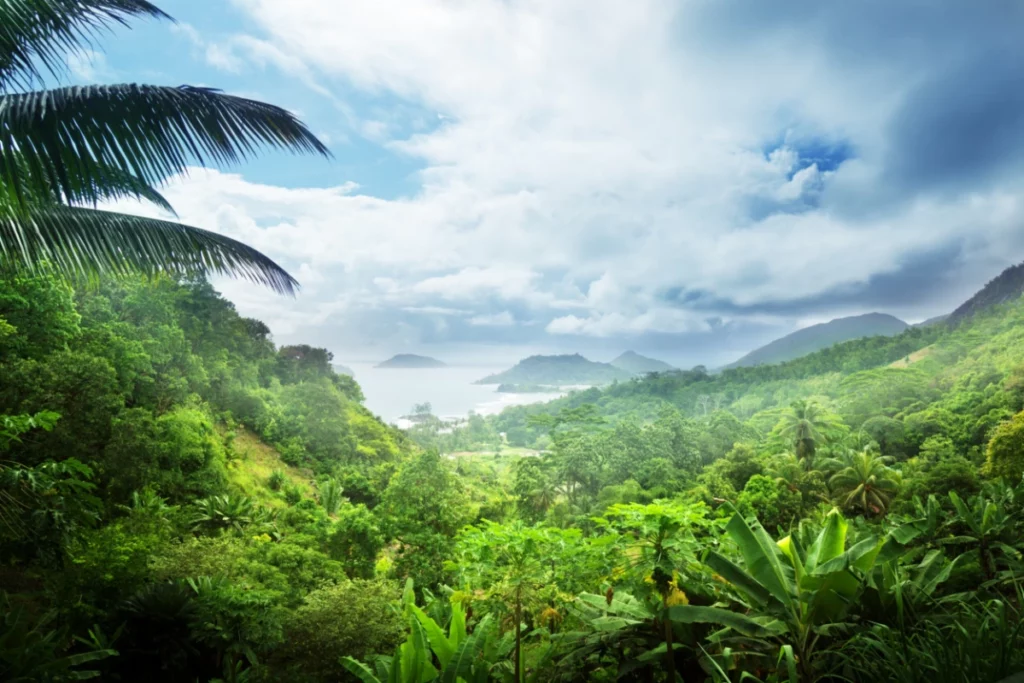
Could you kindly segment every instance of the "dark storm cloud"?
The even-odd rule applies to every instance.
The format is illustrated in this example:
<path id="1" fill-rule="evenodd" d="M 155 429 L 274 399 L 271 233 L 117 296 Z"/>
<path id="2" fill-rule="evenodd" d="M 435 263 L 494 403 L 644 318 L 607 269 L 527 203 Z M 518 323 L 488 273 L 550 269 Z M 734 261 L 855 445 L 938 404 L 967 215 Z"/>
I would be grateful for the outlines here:
<path id="1" fill-rule="evenodd" d="M 872 275 L 864 282 L 830 290 L 805 298 L 761 302 L 750 305 L 741 305 L 707 291 L 673 289 L 662 294 L 666 302 L 692 310 L 706 311 L 709 316 L 719 315 L 735 318 L 756 315 L 765 315 L 797 318 L 824 314 L 833 311 L 859 310 L 866 312 L 878 310 L 884 312 L 897 308 L 951 304 L 950 311 L 956 304 L 949 297 L 950 274 L 955 271 L 962 258 L 962 244 L 955 243 L 941 246 L 929 251 L 909 255 L 896 271 Z"/>
<path id="2" fill-rule="evenodd" d="M 1024 39 L 1017 46 L 980 55 L 956 69 L 938 73 L 909 93 L 903 106 L 894 118 L 888 132 L 890 150 L 886 160 L 884 178 L 895 191 L 912 192 L 924 189 L 937 189 L 961 192 L 985 186 L 1001 172 L 1024 168 Z"/>

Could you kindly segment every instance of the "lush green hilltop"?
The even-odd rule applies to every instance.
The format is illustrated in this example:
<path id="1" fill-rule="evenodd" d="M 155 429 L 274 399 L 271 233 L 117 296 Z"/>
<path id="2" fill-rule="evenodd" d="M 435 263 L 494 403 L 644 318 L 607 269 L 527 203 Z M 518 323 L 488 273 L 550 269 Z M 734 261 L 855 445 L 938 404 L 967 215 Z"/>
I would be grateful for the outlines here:
<path id="1" fill-rule="evenodd" d="M 578 354 L 565 355 L 535 355 L 524 359 L 508 370 L 479 379 L 475 384 L 538 385 L 554 386 L 577 385 L 601 385 L 628 379 L 634 374 L 609 364 L 591 361 Z"/>
<path id="2" fill-rule="evenodd" d="M 625 351 L 608 364 L 635 375 L 641 375 L 654 372 L 654 373 L 675 370 L 674 366 L 659 360 L 651 358 L 638 354 L 633 351 Z"/>
<path id="3" fill-rule="evenodd" d="M 780 363 L 806 355 L 841 342 L 866 337 L 896 335 L 908 328 L 908 324 L 892 316 L 878 313 L 860 315 L 835 319 L 829 322 L 803 328 L 752 351 L 733 363 L 729 364 L 726 368 Z"/>

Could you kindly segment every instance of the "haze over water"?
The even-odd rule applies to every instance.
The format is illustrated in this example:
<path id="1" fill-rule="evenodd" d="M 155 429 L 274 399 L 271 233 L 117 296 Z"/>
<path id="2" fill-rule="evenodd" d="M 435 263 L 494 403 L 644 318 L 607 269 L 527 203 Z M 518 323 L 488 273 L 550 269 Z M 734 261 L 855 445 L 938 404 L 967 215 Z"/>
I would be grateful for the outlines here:
<path id="1" fill-rule="evenodd" d="M 552 400 L 567 392 L 515 394 L 495 392 L 496 385 L 476 385 L 472 382 L 491 374 L 505 370 L 508 366 L 452 366 L 443 368 L 413 369 L 376 368 L 374 363 L 345 363 L 353 372 L 364 393 L 366 407 L 388 422 L 396 422 L 403 416 L 411 413 L 414 405 L 429 401 L 436 416 L 444 418 L 466 417 L 471 410 L 481 414 L 495 414 L 508 406 Z"/>

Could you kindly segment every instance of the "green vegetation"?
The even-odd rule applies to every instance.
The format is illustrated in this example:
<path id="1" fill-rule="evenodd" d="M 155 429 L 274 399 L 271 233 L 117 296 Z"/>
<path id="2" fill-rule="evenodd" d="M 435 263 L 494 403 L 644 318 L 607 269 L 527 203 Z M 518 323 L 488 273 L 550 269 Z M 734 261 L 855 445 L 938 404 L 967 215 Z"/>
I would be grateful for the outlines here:
<path id="1" fill-rule="evenodd" d="M 508 370 L 479 379 L 475 384 L 528 385 L 560 386 L 567 385 L 602 385 L 630 378 L 633 373 L 606 363 L 593 362 L 578 354 L 549 356 L 531 356 L 521 361 Z"/>
<path id="2" fill-rule="evenodd" d="M 161 13 L 143 0 L 15 0 L 0 3 L 0 151 L 3 155 L 0 298 L 0 679 L 16 681 L 401 682 L 679 681 L 807 683 L 1019 680 L 1024 662 L 1024 303 L 1004 277 L 955 322 L 839 344 L 781 365 L 656 373 L 454 425 L 441 423 L 423 403 L 408 434 L 384 424 L 366 409 L 355 379 L 335 371 L 330 351 L 305 345 L 276 347 L 265 324 L 243 317 L 198 274 L 228 270 L 287 291 L 291 278 L 252 250 L 193 231 L 73 206 L 123 194 L 160 201 L 151 185 L 183 167 L 186 150 L 230 162 L 259 142 L 323 151 L 301 126 L 281 110 L 199 89 L 119 87 L 9 94 L 55 66 L 69 48 L 114 20 Z M 520 363 L 526 383 L 613 383 L 624 371 L 571 355 Z"/>
<path id="3" fill-rule="evenodd" d="M 1007 303 L 952 329 L 914 329 L 886 341 L 856 340 L 781 366 L 732 370 L 713 376 L 699 370 L 656 375 L 445 428 L 421 404 L 408 434 L 384 425 L 364 409 L 358 384 L 333 370 L 330 352 L 307 346 L 275 347 L 264 324 L 241 317 L 205 283 L 130 279 L 76 291 L 54 274 L 10 275 L 0 286 L 3 466 L 0 470 L 0 545 L 4 591 L 0 675 L 28 680 L 145 677 L 156 680 L 455 681 L 641 680 L 908 681 L 946 676 L 963 681 L 999 680 L 1023 669 L 1024 486 L 1019 465 L 1024 366 L 1024 302 Z M 904 368 L 889 365 L 914 345 L 932 350 Z"/>
<path id="4" fill-rule="evenodd" d="M 633 375 L 641 375 L 653 372 L 663 372 L 676 369 L 667 363 L 659 360 L 640 355 L 632 351 L 626 351 L 611 361 L 609 364 L 620 369 L 628 372 Z"/>

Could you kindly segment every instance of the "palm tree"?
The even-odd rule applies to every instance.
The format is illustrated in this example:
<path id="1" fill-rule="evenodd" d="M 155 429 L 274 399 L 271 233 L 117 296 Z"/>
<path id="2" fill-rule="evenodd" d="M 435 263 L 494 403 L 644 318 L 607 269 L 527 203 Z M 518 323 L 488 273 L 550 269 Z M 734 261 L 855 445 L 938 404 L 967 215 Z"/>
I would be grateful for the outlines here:
<path id="1" fill-rule="evenodd" d="M 188 277 L 216 273 L 240 277 L 292 294 L 297 282 L 270 258 L 246 245 L 218 234 L 172 222 L 98 210 L 98 202 L 127 197 L 149 201 L 166 210 L 173 209 L 154 187 L 195 165 L 236 163 L 252 156 L 259 145 L 330 156 L 328 151 L 295 116 L 278 107 L 200 87 L 172 87 L 130 84 L 39 89 L 47 74 L 58 79 L 66 72 L 66 56 L 110 27 L 138 17 L 171 18 L 146 0 L 1 0 L 0 5 L 0 259 L 7 268 L 35 270 L 43 261 L 70 277 L 92 279 L 102 275 L 161 272 Z"/>
<path id="2" fill-rule="evenodd" d="M 817 446 L 824 441 L 827 436 L 839 426 L 839 418 L 829 413 L 816 402 L 807 400 L 797 400 L 792 403 L 787 411 L 783 414 L 779 430 L 781 435 L 790 439 L 798 459 L 805 463 L 812 462 Z"/>
<path id="3" fill-rule="evenodd" d="M 867 517 L 885 515 L 893 495 L 899 490 L 900 480 L 899 473 L 888 466 L 893 458 L 878 455 L 868 448 L 860 451 L 847 453 L 844 457 L 845 466 L 833 475 L 828 481 L 833 493 L 839 497 L 844 508 L 857 509 Z"/>

